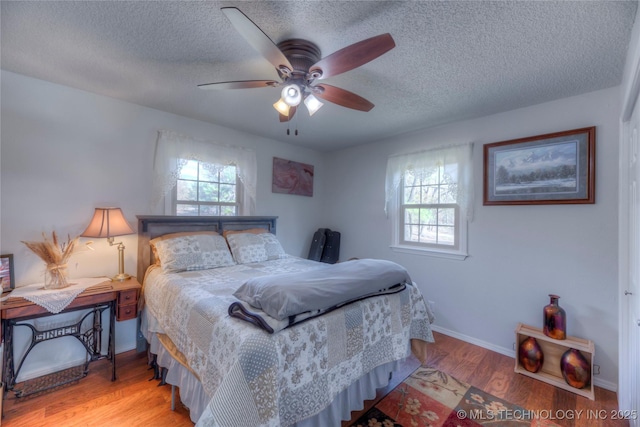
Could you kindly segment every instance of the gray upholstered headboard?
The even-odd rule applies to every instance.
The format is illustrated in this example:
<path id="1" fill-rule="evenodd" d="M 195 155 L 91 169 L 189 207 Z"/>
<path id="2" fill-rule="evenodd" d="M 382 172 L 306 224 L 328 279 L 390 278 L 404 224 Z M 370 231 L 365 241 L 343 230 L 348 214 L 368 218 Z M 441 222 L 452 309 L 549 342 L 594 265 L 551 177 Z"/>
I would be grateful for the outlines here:
<path id="1" fill-rule="evenodd" d="M 263 228 L 274 234 L 276 233 L 276 216 L 219 216 L 215 217 L 195 216 L 160 216 L 138 215 L 138 255 L 137 278 L 141 283 L 148 267 L 155 262 L 153 253 L 148 242 L 153 238 L 170 233 L 192 231 L 215 231 L 221 234 L 226 230 L 241 230 L 255 228 Z"/>

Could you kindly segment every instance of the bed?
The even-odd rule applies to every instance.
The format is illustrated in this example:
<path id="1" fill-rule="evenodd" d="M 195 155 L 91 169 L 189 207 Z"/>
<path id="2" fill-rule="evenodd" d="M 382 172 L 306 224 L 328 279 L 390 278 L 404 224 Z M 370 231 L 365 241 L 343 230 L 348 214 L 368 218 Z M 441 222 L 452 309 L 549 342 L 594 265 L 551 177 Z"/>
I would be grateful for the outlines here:
<path id="1" fill-rule="evenodd" d="M 276 238 L 276 217 L 200 217 L 138 216 L 138 277 L 144 277 L 141 322 L 141 332 L 160 366 L 166 369 L 166 382 L 180 387 L 180 397 L 196 426 L 318 426 L 337 425 L 350 418 L 350 411 L 362 408 L 363 400 L 374 398 L 376 389 L 385 386 L 398 364 L 412 352 L 423 361 L 426 354 L 426 343 L 434 341 L 430 326 L 433 317 L 415 284 L 409 283 L 399 291 L 366 298 L 331 308 L 301 322 L 271 333 L 244 319 L 230 316 L 230 306 L 237 300 L 238 289 L 254 280 L 330 272 L 330 265 L 285 254 Z M 231 251 L 231 263 L 225 254 L 194 259 L 177 256 L 176 241 L 219 241 L 222 234 Z M 257 242 L 265 246 L 242 246 L 241 242 Z M 183 270 L 187 265 L 195 264 L 197 269 Z"/>

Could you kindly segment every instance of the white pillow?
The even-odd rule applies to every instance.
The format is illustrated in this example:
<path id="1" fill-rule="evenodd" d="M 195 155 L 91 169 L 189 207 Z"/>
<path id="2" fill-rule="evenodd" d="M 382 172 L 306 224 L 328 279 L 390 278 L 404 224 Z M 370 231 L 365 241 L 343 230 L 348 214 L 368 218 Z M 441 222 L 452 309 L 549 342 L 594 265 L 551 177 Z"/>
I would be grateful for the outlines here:
<path id="1" fill-rule="evenodd" d="M 213 232 L 211 233 L 184 234 L 180 233 L 174 236 L 162 236 L 150 242 L 164 272 L 175 272 L 208 269 L 232 265 L 235 264 L 224 238 L 218 234 Z"/>
<path id="2" fill-rule="evenodd" d="M 267 260 L 271 260 L 278 259 L 286 257 L 286 254 L 276 236 L 271 233 L 265 233 L 257 235 L 264 241 L 265 250 L 267 254 Z"/>
<path id="3" fill-rule="evenodd" d="M 273 260 L 286 257 L 286 254 L 276 237 L 270 233 L 252 234 L 254 233 L 236 233 L 227 235 L 227 241 L 231 250 L 233 257 L 238 264 L 261 262 L 269 260 Z"/>

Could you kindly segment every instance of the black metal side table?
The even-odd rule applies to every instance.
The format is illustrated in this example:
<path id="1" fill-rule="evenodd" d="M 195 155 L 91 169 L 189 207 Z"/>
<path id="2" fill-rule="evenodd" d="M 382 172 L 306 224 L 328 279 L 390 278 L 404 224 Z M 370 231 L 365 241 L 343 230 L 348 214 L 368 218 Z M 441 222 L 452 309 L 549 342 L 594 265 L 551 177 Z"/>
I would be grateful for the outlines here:
<path id="1" fill-rule="evenodd" d="M 141 287 L 140 283 L 134 278 L 119 282 L 106 281 L 86 289 L 79 295 L 60 313 L 51 313 L 42 307 L 22 298 L 10 298 L 2 303 L 0 307 L 1 330 L 4 339 L 3 354 L 2 385 L 0 400 L 4 399 L 6 393 L 12 390 L 17 398 L 45 391 L 81 379 L 87 375 L 90 362 L 108 358 L 111 364 L 111 381 L 116 380 L 115 334 L 115 321 L 131 320 L 137 318 L 137 301 Z M 32 349 L 42 342 L 73 335 L 86 349 L 86 359 L 84 364 L 30 380 L 23 383 L 16 383 L 19 373 Z M 89 310 L 77 321 L 39 326 L 35 326 L 27 321 L 79 310 Z M 16 360 L 14 352 L 14 338 L 16 331 L 27 330 L 31 337 L 29 346 L 23 355 Z M 105 326 L 102 321 L 103 312 L 108 312 L 109 322 L 108 344 L 106 354 L 102 352 L 102 333 Z"/>
<path id="2" fill-rule="evenodd" d="M 115 381 L 115 299 L 104 303 L 98 303 L 65 310 L 61 313 L 90 309 L 79 321 L 41 330 L 26 321 L 38 318 L 47 317 L 47 314 L 29 315 L 5 320 L 4 331 L 6 349 L 4 353 L 3 374 L 3 381 L 6 391 L 13 391 L 18 398 L 41 392 L 78 380 L 86 376 L 88 372 L 89 363 L 103 359 L 108 359 L 112 366 L 112 381 Z M 40 377 L 35 380 L 23 383 L 22 387 L 16 388 L 16 381 L 22 368 L 30 353 L 38 344 L 66 336 L 73 336 L 84 346 L 87 356 L 83 365 Z M 14 359 L 14 330 L 17 326 L 30 329 L 31 341 L 22 357 L 18 360 Z M 109 313 L 109 335 L 107 353 L 102 355 L 102 313 L 107 309 Z"/>

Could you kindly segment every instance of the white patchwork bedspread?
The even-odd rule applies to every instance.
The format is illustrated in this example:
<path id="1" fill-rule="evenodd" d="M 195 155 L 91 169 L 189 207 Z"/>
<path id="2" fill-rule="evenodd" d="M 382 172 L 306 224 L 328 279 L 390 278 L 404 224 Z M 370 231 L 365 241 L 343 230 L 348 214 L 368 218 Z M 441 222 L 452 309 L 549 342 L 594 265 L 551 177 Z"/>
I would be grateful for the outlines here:
<path id="1" fill-rule="evenodd" d="M 331 403 L 337 394 L 370 370 L 385 363 L 405 358 L 410 352 L 410 338 L 432 342 L 431 318 L 424 300 L 416 286 L 408 286 L 403 292 L 363 300 L 273 334 L 268 333 L 244 321 L 230 317 L 227 311 L 230 304 L 238 300 L 231 295 L 248 277 L 325 268 L 325 264 L 290 256 L 286 258 L 260 263 L 238 265 L 209 270 L 167 274 L 156 268 L 147 275 L 144 291 L 145 307 L 158 321 L 162 330 L 153 331 L 167 334 L 186 358 L 190 366 L 199 377 L 204 389 L 212 399 L 196 426 L 288 426 L 318 413 Z"/>

